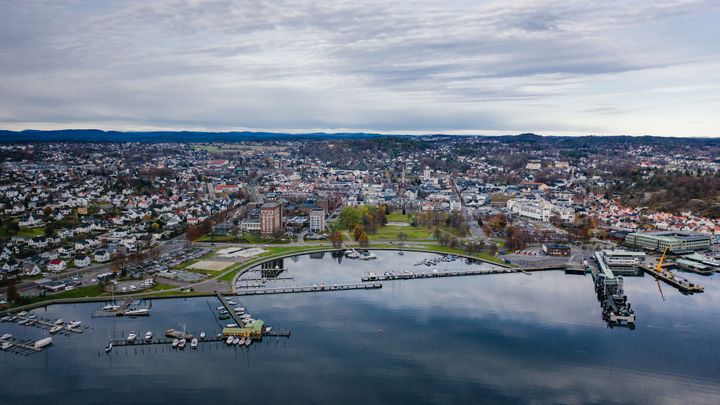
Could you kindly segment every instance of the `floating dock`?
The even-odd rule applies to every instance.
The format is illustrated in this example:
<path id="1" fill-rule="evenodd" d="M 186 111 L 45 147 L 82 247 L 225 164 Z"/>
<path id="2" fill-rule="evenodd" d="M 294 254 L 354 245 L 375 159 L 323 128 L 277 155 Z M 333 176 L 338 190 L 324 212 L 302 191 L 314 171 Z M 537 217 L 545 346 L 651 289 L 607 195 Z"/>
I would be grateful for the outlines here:
<path id="1" fill-rule="evenodd" d="M 390 281 L 399 280 L 420 279 L 431 278 L 454 277 L 471 276 L 495 274 L 508 273 L 514 273 L 521 272 L 521 269 L 509 269 L 501 268 L 503 269 L 481 270 L 442 271 L 424 272 L 409 272 L 397 273 L 387 272 L 381 275 L 376 275 L 372 273 L 369 273 L 362 277 L 362 281 L 365 283 L 376 281 Z"/>
<path id="2" fill-rule="evenodd" d="M 239 289 L 231 295 L 243 296 L 241 295 L 257 295 L 280 294 L 303 293 L 337 291 L 343 290 L 374 289 L 382 288 L 382 283 L 356 283 L 354 284 L 338 284 L 324 285 L 324 284 L 308 286 L 288 287 L 257 288 L 247 289 Z"/>
<path id="3" fill-rule="evenodd" d="M 120 347 L 131 347 L 155 345 L 164 345 L 171 346 L 175 338 L 160 337 L 150 340 L 146 340 L 139 336 L 134 342 L 130 342 L 126 339 L 115 339 L 108 341 L 113 344 L 113 348 Z M 262 337 L 283 337 L 288 338 L 292 335 L 290 331 L 271 331 L 269 332 L 263 332 Z M 207 337 L 204 339 L 198 339 L 198 344 L 207 343 L 220 342 L 225 343 L 227 336 L 214 336 L 212 337 Z"/>
<path id="4" fill-rule="evenodd" d="M 704 292 L 704 287 L 691 283 L 687 280 L 669 271 L 665 271 L 657 272 L 653 267 L 642 266 L 641 268 L 644 272 L 653 276 L 676 288 L 681 292 L 685 294 L 701 293 Z"/>
<path id="5" fill-rule="evenodd" d="M 12 338 L 0 339 L 0 344 L 5 342 L 13 345 L 8 348 L 0 350 L 0 351 L 4 351 L 25 356 L 42 351 L 42 348 L 35 347 L 35 341 L 29 340 L 21 340 L 11 337 Z"/>
<path id="6" fill-rule="evenodd" d="M 53 327 L 60 326 L 63 328 L 53 333 L 67 336 L 73 333 L 81 333 L 89 329 L 89 327 L 85 325 L 80 325 L 70 328 L 66 322 L 58 323 L 61 320 L 51 320 L 35 316 L 36 317 L 30 317 L 30 313 L 26 315 L 14 315 L 8 320 L 3 321 L 6 322 L 11 322 L 20 324 L 23 326 L 28 326 L 50 331 Z"/>

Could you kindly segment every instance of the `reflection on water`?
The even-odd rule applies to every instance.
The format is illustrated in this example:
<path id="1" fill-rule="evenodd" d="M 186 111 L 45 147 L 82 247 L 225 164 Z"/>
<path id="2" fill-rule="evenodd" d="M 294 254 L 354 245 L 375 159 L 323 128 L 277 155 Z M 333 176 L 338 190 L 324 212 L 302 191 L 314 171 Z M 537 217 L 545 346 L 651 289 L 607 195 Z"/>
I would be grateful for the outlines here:
<path id="1" fill-rule="evenodd" d="M 249 297 L 239 298 L 248 311 L 274 327 L 293 330 L 290 338 L 267 338 L 247 349 L 228 348 L 220 343 L 204 343 L 196 350 L 177 351 L 165 346 L 117 348 L 107 355 L 101 350 L 109 338 L 126 336 L 129 331 L 160 333 L 185 323 L 190 332 L 216 334 L 221 326 L 213 313 L 218 300 L 209 298 L 154 300 L 150 319 L 89 318 L 97 304 L 54 306 L 37 312 L 48 318 L 79 319 L 93 328 L 82 335 L 57 338 L 55 347 L 27 358 L 0 352 L 0 403 L 56 402 L 61 403 L 110 403 L 244 401 L 280 402 L 393 403 L 503 402 L 510 403 L 543 402 L 572 403 L 720 403 L 720 341 L 717 334 L 720 317 L 720 284 L 715 277 L 690 277 L 706 286 L 706 293 L 688 297 L 664 286 L 665 303 L 651 277 L 626 278 L 625 291 L 638 314 L 636 330 L 610 329 L 603 323 L 590 276 L 566 276 L 561 272 L 511 274 L 385 282 L 383 289 Z M 430 254 L 376 252 L 378 260 L 364 261 L 335 257 L 329 253 L 283 260 L 280 273 L 267 286 L 357 282 L 367 271 L 429 271 L 429 267 L 412 266 Z M 47 332 L 11 324 L 0 324 L 0 332 L 27 338 L 43 337 Z M 439 269 L 464 269 L 468 264 L 460 261 L 438 264 Z M 249 272 L 243 278 L 266 278 Z"/>

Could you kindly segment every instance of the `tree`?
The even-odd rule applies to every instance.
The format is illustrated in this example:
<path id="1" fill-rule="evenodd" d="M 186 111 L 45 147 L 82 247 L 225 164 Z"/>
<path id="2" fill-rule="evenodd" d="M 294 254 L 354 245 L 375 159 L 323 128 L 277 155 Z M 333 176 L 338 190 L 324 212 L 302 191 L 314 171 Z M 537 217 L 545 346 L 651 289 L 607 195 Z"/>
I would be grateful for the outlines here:
<path id="1" fill-rule="evenodd" d="M 360 236 L 359 238 L 359 242 L 360 246 L 365 247 L 367 247 L 369 243 L 369 238 L 367 234 L 363 231 Z"/>
<path id="2" fill-rule="evenodd" d="M 18 303 L 21 298 L 16 286 L 16 280 L 14 279 L 8 279 L 8 285 L 6 293 L 8 301 L 12 303 Z"/>
<path id="3" fill-rule="evenodd" d="M 157 233 L 160 228 L 160 224 L 156 222 L 153 222 L 150 227 L 150 231 L 154 233 Z"/>
<path id="4" fill-rule="evenodd" d="M 329 236 L 329 239 L 332 243 L 333 247 L 338 248 L 342 246 L 343 241 L 343 237 L 341 233 L 336 229 L 333 229 Z"/>
<path id="5" fill-rule="evenodd" d="M 360 224 L 356 224 L 354 227 L 353 232 L 353 239 L 358 242 L 363 233 L 365 233 L 361 225 Z"/>

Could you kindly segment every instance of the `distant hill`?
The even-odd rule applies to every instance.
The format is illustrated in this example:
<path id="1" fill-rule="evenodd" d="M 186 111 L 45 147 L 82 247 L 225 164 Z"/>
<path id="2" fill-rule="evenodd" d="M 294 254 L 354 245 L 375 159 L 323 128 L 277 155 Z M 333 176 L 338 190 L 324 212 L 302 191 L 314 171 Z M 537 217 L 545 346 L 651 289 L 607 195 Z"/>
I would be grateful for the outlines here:
<path id="1" fill-rule="evenodd" d="M 0 130 L 0 143 L 35 142 L 143 142 L 148 143 L 171 142 L 185 143 L 257 141 L 317 139 L 366 139 L 384 137 L 405 137 L 428 141 L 464 138 L 486 138 L 508 143 L 551 144 L 571 148 L 618 144 L 700 145 L 713 145 L 720 146 L 720 138 L 675 138 L 667 137 L 618 135 L 614 136 L 571 136 L 539 135 L 532 133 L 525 133 L 517 135 L 453 135 L 439 134 L 417 135 L 393 135 L 374 133 L 287 133 L 242 131 L 230 132 L 174 131 L 107 131 L 95 129 L 66 129 L 62 130 L 30 130 L 16 131 Z"/>

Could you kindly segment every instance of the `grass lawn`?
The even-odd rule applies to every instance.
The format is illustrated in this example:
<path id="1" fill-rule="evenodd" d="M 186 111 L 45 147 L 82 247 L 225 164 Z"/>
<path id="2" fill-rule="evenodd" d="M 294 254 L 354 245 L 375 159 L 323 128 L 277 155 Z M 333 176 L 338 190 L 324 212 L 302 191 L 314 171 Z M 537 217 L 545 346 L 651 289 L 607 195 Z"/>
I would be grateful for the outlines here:
<path id="1" fill-rule="evenodd" d="M 403 215 L 401 212 L 393 212 L 386 216 L 387 221 L 390 222 L 408 222 L 408 223 L 412 221 L 412 215 L 408 214 Z"/>
<path id="2" fill-rule="evenodd" d="M 195 240 L 198 242 L 227 242 L 231 243 L 234 242 L 238 242 L 238 238 L 233 235 L 204 235 Z"/>
<path id="3" fill-rule="evenodd" d="M 43 236 L 45 235 L 44 229 L 43 227 L 33 228 L 21 227 L 17 235 L 19 236 L 26 237 L 31 237 L 29 238 Z"/>
<path id="4" fill-rule="evenodd" d="M 402 233 L 406 235 L 406 240 L 426 240 L 433 239 L 433 231 L 426 228 L 406 226 L 384 226 L 378 228 L 375 234 L 368 234 L 370 240 L 399 240 L 398 235 Z"/>

